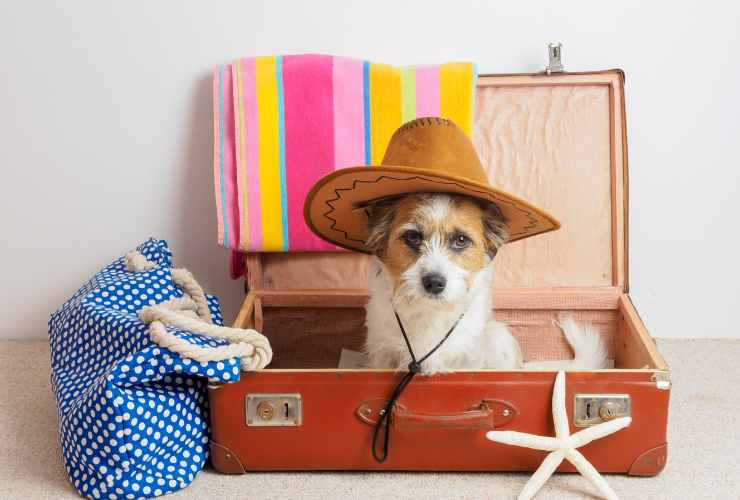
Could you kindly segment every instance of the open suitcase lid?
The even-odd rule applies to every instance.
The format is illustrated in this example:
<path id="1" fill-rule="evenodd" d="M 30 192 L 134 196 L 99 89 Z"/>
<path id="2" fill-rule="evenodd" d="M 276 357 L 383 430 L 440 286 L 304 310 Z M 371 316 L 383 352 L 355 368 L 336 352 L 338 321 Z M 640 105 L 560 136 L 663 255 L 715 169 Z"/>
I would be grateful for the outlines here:
<path id="1" fill-rule="evenodd" d="M 563 225 L 560 230 L 506 245 L 496 258 L 495 288 L 513 290 L 530 289 L 551 290 L 612 288 L 616 293 L 628 291 L 627 254 L 627 156 L 624 93 L 624 75 L 620 69 L 596 72 L 576 73 L 481 75 L 478 80 L 474 126 L 474 142 L 492 184 L 531 202 L 555 216 Z M 312 289 L 331 290 L 365 290 L 368 256 L 342 252 L 334 253 L 262 254 L 260 276 L 249 275 L 250 284 L 268 290 Z"/>

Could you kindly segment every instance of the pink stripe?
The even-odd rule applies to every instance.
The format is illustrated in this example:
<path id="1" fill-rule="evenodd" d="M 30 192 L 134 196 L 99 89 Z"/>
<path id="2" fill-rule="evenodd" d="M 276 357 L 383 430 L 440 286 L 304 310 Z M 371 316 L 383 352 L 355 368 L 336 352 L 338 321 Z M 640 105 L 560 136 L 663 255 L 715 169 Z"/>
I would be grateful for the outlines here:
<path id="1" fill-rule="evenodd" d="M 335 56 L 333 64 L 333 78 L 334 100 L 333 108 L 334 128 L 334 169 L 364 165 L 365 159 L 363 93 L 363 61 Z"/>
<path id="2" fill-rule="evenodd" d="M 420 66 L 416 68 L 416 117 L 438 116 L 440 112 L 439 68 L 439 66 Z"/>
<path id="3" fill-rule="evenodd" d="M 221 147 L 221 119 L 220 108 L 222 105 L 220 95 L 220 77 L 221 67 L 216 67 L 214 71 L 212 88 L 213 122 L 214 137 L 213 170 L 215 182 L 215 196 L 217 212 L 218 240 L 219 245 L 224 245 L 224 231 L 222 201 L 222 194 L 221 159 L 222 152 Z"/>
<path id="4" fill-rule="evenodd" d="M 227 64 L 224 68 L 222 84 L 222 109 L 224 121 L 223 154 L 223 161 L 225 206 L 226 212 L 225 217 L 227 226 L 229 248 L 239 248 L 239 239 L 240 235 L 238 198 L 236 189 L 237 181 L 237 170 L 235 154 L 234 117 L 233 94 L 232 83 L 231 66 Z"/>
<path id="5" fill-rule="evenodd" d="M 333 170 L 334 164 L 334 111 L 332 65 L 332 57 L 319 55 L 284 56 L 282 69 L 283 81 L 286 182 L 288 205 L 288 234 L 290 251 L 314 251 L 331 250 L 335 247 L 317 238 L 305 224 L 303 216 L 303 207 L 306 196 L 311 187 L 319 178 Z"/>
<path id="6" fill-rule="evenodd" d="M 241 111 L 239 107 L 239 101 L 237 79 L 237 72 L 239 67 L 236 62 L 231 65 L 232 85 L 232 107 L 234 111 L 234 133 L 235 155 L 237 186 L 236 196 L 237 200 L 237 222 L 240 226 L 241 231 L 241 222 L 244 212 L 243 201 L 244 185 L 244 181 L 243 177 L 244 167 L 241 156 L 242 145 L 239 131 L 240 125 L 240 120 L 242 120 Z M 234 249 L 242 250 L 242 242 L 240 241 L 239 246 Z"/>
<path id="7" fill-rule="evenodd" d="M 259 182 L 259 148 L 258 109 L 254 58 L 241 60 L 242 78 L 242 86 L 244 143 L 245 169 L 244 180 L 245 186 L 240 189 L 240 193 L 246 193 L 247 205 L 246 215 L 243 206 L 240 213 L 247 217 L 249 229 L 249 239 L 247 243 L 247 250 L 262 250 L 262 227 Z"/>

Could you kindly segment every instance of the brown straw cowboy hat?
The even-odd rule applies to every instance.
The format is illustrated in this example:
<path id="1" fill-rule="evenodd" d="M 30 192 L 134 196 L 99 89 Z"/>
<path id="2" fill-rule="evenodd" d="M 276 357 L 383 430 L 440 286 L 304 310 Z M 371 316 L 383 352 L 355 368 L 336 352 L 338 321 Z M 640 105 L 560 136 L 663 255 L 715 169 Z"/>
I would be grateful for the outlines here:
<path id="1" fill-rule="evenodd" d="M 412 193 L 429 192 L 463 194 L 496 204 L 504 215 L 510 236 L 509 242 L 558 229 L 561 225 L 551 215 L 523 200 L 491 186 L 472 142 L 460 128 L 448 119 L 433 117 L 416 119 L 401 126 L 393 135 L 380 165 L 354 167 L 337 170 L 320 179 L 308 193 L 304 207 L 304 218 L 313 232 L 323 239 L 344 248 L 364 252 L 367 235 L 367 212 L 364 207 L 376 200 Z"/>

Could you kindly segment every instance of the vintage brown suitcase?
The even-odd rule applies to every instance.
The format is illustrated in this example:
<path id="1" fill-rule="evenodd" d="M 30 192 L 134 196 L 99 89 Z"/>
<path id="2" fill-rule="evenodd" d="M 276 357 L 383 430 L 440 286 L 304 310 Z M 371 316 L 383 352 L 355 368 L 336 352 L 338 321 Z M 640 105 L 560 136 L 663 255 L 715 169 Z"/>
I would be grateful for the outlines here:
<path id="1" fill-rule="evenodd" d="M 497 274 L 493 305 L 496 317 L 510 325 L 527 359 L 560 359 L 572 356 L 560 332 L 551 322 L 562 311 L 572 311 L 577 320 L 595 324 L 608 343 L 615 368 L 567 373 L 567 399 L 572 432 L 616 415 L 632 415 L 631 426 L 580 449 L 599 471 L 654 476 L 666 465 L 666 434 L 670 386 L 668 369 L 628 296 L 627 221 L 627 147 L 625 133 L 624 74 L 619 70 L 587 73 L 485 75 L 478 80 L 474 140 L 493 185 L 519 195 L 555 215 L 562 222 L 562 230 L 505 246 L 495 262 Z M 269 337 L 275 351 L 272 366 L 260 372 L 244 373 L 238 383 L 209 387 L 212 426 L 211 459 L 216 470 L 228 473 L 273 470 L 417 470 L 528 471 L 538 468 L 546 453 L 491 442 L 484 436 L 489 429 L 505 429 L 554 436 L 550 408 L 555 372 L 513 371 L 467 371 L 429 377 L 417 376 L 401 396 L 393 417 L 390 453 L 385 463 L 376 463 L 371 453 L 373 421 L 403 374 L 388 370 L 338 370 L 341 349 L 361 349 L 364 333 L 365 280 L 368 256 L 340 252 L 336 254 L 252 254 L 246 256 L 248 294 L 234 325 L 255 328 Z M 566 461 L 558 470 L 574 470 Z"/>

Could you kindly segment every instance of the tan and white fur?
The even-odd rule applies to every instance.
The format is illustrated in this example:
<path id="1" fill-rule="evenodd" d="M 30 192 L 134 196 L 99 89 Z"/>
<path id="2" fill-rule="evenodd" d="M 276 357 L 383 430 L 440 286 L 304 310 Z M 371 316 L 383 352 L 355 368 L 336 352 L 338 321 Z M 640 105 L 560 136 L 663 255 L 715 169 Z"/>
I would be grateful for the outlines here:
<path id="1" fill-rule="evenodd" d="M 492 302 L 493 258 L 507 239 L 505 222 L 498 206 L 461 195 L 421 193 L 377 201 L 365 207 L 369 217 L 369 237 L 365 247 L 375 256 L 369 275 L 370 298 L 366 308 L 366 351 L 372 368 L 406 368 L 411 359 L 394 315 L 394 309 L 401 319 L 417 359 L 429 352 L 459 319 L 454 331 L 439 349 L 421 365 L 425 375 L 462 369 L 512 369 L 525 368 L 548 369 L 594 369 L 604 367 L 606 362 L 606 347 L 597 332 L 591 328 L 582 328 L 568 317 L 559 323 L 576 355 L 572 360 L 531 363 L 524 362 L 518 343 L 505 325 L 492 319 Z"/>

